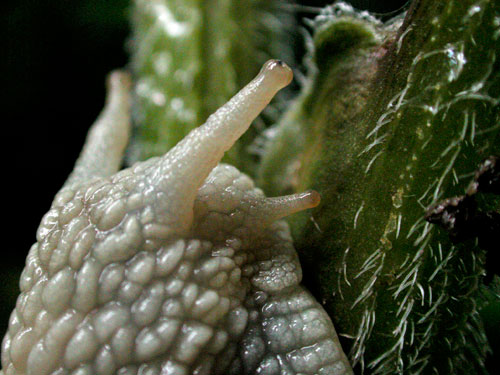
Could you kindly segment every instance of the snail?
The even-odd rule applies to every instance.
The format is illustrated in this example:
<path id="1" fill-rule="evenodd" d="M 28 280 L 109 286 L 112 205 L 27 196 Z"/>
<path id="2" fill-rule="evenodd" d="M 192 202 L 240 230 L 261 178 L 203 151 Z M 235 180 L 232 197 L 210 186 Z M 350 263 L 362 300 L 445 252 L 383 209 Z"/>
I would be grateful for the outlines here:
<path id="1" fill-rule="evenodd" d="M 30 249 L 20 282 L 21 291 L 2 345 L 2 374 L 51 375 L 157 374 L 172 375 L 197 374 L 352 374 L 352 370 L 340 344 L 331 320 L 318 302 L 300 284 L 302 273 L 287 224 L 280 218 L 319 205 L 319 194 L 315 191 L 267 199 L 248 177 L 230 165 L 218 164 L 222 157 L 279 90 L 290 83 L 293 71 L 281 61 L 270 59 L 250 83 L 166 154 L 118 171 L 130 132 L 129 95 L 131 81 L 126 73 L 114 72 L 108 77 L 109 92 L 105 108 L 89 132 L 85 145 L 72 173 L 53 201 L 37 232 L 37 241 Z"/>

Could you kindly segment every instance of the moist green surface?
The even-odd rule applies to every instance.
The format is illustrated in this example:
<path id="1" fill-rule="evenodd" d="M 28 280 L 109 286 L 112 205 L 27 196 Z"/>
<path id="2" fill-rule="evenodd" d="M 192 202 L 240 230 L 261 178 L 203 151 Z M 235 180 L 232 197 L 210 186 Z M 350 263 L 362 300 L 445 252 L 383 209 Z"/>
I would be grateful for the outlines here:
<path id="1" fill-rule="evenodd" d="M 307 284 L 326 305 L 339 333 L 344 335 L 351 357 L 359 372 L 363 366 L 369 373 L 392 374 L 398 371 L 406 373 L 484 373 L 484 358 L 488 348 L 477 306 L 485 253 L 472 241 L 452 246 L 446 233 L 423 220 L 426 207 L 445 198 L 463 194 L 480 162 L 489 155 L 500 153 L 500 75 L 499 71 L 500 3 L 493 1 L 458 1 L 436 2 L 422 0 L 414 3 L 400 31 L 389 31 L 388 27 L 351 16 L 335 17 L 317 27 L 313 54 L 317 69 L 307 90 L 284 116 L 276 136 L 268 146 L 260 172 L 261 182 L 267 193 L 276 194 L 313 188 L 322 194 L 322 205 L 312 213 L 298 215 L 291 221 L 297 246 L 302 258 Z M 481 197 L 490 208 L 499 210 L 498 200 L 493 197 Z"/>

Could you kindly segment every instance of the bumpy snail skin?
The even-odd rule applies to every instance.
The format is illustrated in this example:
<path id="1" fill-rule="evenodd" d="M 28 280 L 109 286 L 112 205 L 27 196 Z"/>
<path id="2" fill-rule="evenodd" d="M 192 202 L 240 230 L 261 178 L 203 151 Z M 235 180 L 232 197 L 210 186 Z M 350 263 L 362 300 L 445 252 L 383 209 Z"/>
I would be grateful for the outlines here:
<path id="1" fill-rule="evenodd" d="M 110 75 L 110 93 L 105 110 L 90 131 L 86 144 L 73 172 L 43 219 L 37 233 L 37 243 L 31 247 L 20 282 L 21 293 L 11 317 L 8 331 L 3 341 L 2 362 L 4 374 L 49 375 L 160 374 L 169 375 L 202 374 L 352 374 L 329 317 L 309 293 L 300 286 L 301 270 L 286 223 L 277 219 L 320 203 L 318 193 L 311 192 L 276 198 L 266 198 L 250 179 L 231 166 L 216 164 L 278 91 L 292 80 L 292 71 L 279 60 L 266 63 L 256 78 L 163 157 L 154 158 L 117 172 L 129 133 L 129 77 L 123 72 Z"/>

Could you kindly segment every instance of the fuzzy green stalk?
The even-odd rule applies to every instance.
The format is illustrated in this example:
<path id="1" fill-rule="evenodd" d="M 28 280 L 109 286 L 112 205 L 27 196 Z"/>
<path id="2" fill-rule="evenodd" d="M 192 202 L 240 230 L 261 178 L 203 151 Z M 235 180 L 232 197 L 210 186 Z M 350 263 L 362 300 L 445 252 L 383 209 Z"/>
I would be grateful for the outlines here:
<path id="1" fill-rule="evenodd" d="M 424 220 L 426 208 L 442 199 L 463 194 L 481 161 L 491 154 L 500 154 L 500 1 L 457 0 L 439 1 L 414 1 L 405 18 L 383 24 L 342 4 L 329 7 L 316 19 L 310 81 L 303 93 L 283 117 L 267 147 L 259 174 L 261 184 L 269 195 L 314 188 L 322 194 L 322 204 L 312 215 L 302 214 L 292 220 L 293 233 L 304 265 L 306 283 L 325 304 L 358 372 L 367 374 L 422 373 L 457 374 L 486 373 L 484 359 L 489 349 L 477 305 L 484 269 L 485 254 L 475 240 L 452 244 L 447 234 Z M 499 200 L 487 196 L 488 205 L 498 210 Z"/>
<path id="2" fill-rule="evenodd" d="M 134 0 L 132 10 L 133 33 L 130 44 L 132 54 L 131 63 L 135 81 L 134 100 L 134 122 L 136 126 L 135 136 L 129 152 L 129 161 L 142 160 L 165 153 L 194 128 L 203 123 L 207 117 L 223 104 L 256 75 L 264 62 L 271 58 L 280 58 L 289 62 L 292 54 L 290 46 L 292 18 L 282 1 L 245 0 L 241 1 L 217 0 L 202 1 L 196 0 Z M 224 160 L 248 172 L 258 158 L 249 151 L 249 144 L 266 125 L 261 120 L 229 151 Z"/>

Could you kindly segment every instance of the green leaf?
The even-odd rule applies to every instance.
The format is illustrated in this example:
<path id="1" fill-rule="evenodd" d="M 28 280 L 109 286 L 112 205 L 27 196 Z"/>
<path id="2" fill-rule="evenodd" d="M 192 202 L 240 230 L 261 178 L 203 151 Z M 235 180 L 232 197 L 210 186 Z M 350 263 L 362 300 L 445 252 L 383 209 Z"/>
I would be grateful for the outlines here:
<path id="1" fill-rule="evenodd" d="M 259 174 L 261 184 L 270 195 L 313 188 L 322 194 L 322 205 L 311 214 L 299 215 L 290 221 L 304 267 L 307 284 L 326 305 L 339 333 L 345 337 L 352 362 L 367 373 L 381 374 L 454 373 L 485 373 L 484 358 L 489 349 L 477 305 L 485 254 L 473 241 L 453 245 L 445 232 L 424 221 L 425 208 L 442 199 L 463 194 L 480 162 L 491 154 L 500 154 L 500 2 L 492 0 L 439 1 L 422 0 L 414 2 L 405 19 L 383 24 L 366 15 L 356 13 L 343 3 L 328 7 L 316 18 L 310 82 L 303 93 L 283 117 L 267 147 Z"/>

